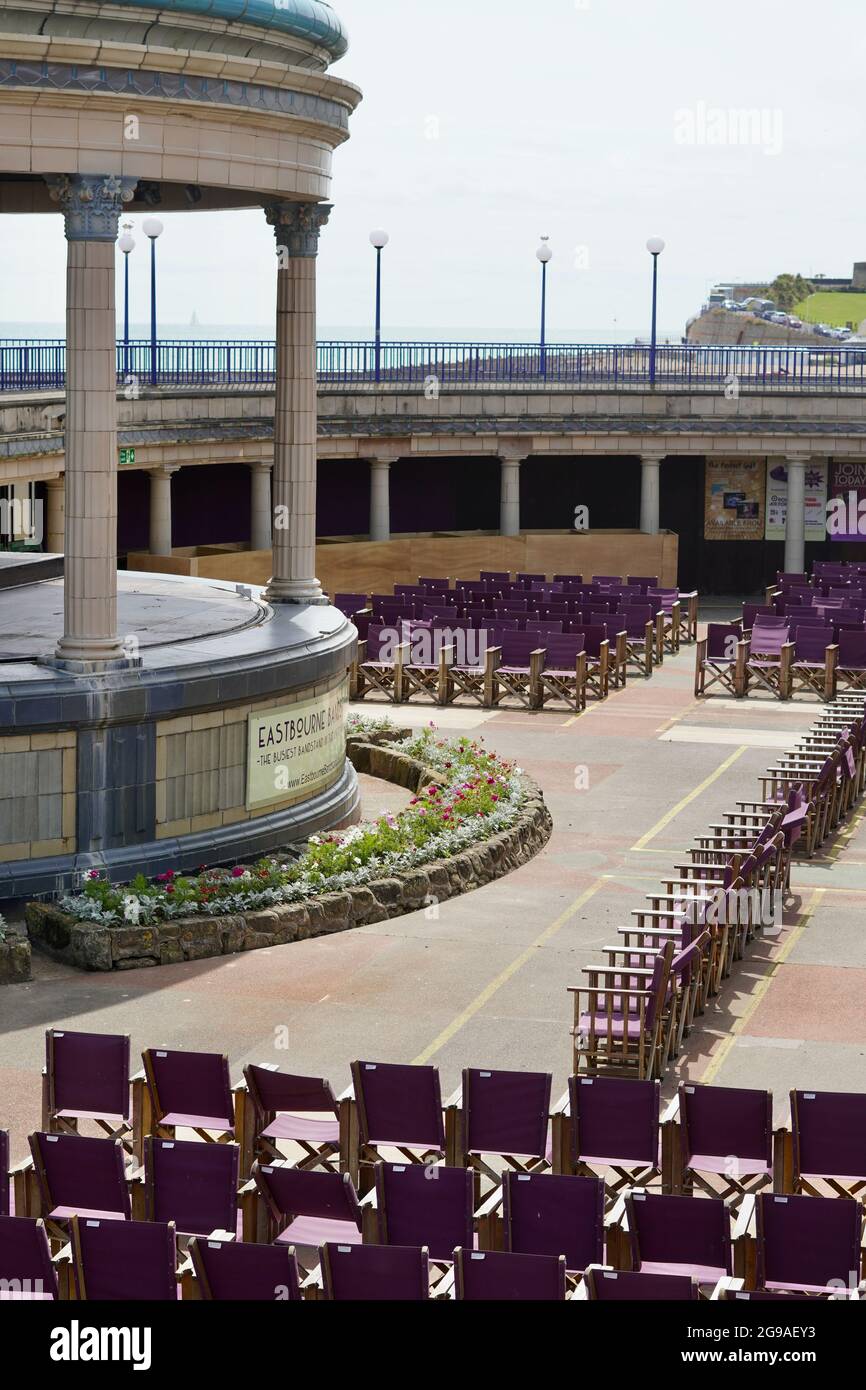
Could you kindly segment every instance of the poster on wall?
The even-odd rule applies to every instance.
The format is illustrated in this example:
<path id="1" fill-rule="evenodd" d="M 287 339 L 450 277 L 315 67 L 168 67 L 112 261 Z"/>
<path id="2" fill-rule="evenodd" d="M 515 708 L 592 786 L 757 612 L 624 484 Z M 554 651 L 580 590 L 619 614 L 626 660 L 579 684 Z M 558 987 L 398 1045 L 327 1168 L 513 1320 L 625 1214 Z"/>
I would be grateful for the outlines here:
<path id="1" fill-rule="evenodd" d="M 866 461 L 835 461 L 832 467 L 831 493 L 827 508 L 827 532 L 831 540 L 845 542 L 861 542 L 866 540 Z"/>
<path id="2" fill-rule="evenodd" d="M 252 713 L 248 721 L 247 778 L 247 809 L 254 810 L 304 796 L 311 796 L 333 784 L 342 773 L 345 763 L 345 716 L 348 697 L 348 681 L 344 681 L 336 688 L 315 698 L 269 710 Z"/>
<path id="3" fill-rule="evenodd" d="M 710 541 L 759 540 L 764 539 L 764 518 L 766 482 L 766 465 L 764 459 L 733 459 L 707 459 L 706 465 L 705 512 L 705 539 Z"/>
<path id="4" fill-rule="evenodd" d="M 826 528 L 829 466 L 826 460 L 811 460 L 805 471 L 805 541 L 821 542 L 826 539 Z M 785 460 L 771 461 L 767 465 L 766 520 L 766 540 L 785 540 L 786 531 L 788 492 L 788 470 Z"/>

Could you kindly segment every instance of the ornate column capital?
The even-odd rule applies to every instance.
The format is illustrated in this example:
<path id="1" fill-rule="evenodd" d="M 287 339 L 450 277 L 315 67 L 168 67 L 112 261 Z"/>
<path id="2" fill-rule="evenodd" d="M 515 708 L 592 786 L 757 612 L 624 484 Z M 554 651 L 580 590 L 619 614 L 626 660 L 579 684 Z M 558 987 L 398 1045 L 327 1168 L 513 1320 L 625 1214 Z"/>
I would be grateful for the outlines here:
<path id="1" fill-rule="evenodd" d="M 68 241 L 88 241 L 113 242 L 117 240 L 119 219 L 125 204 L 131 201 L 138 183 L 138 178 L 113 175 L 63 174 L 46 176 L 50 197 L 61 206 L 65 220 L 65 233 Z"/>
<path id="2" fill-rule="evenodd" d="M 320 231 L 327 223 L 333 208 L 331 204 L 302 203 L 295 201 L 282 201 L 265 205 L 264 209 L 267 221 L 274 229 L 278 249 L 285 247 L 290 257 L 315 258 L 318 253 Z"/>

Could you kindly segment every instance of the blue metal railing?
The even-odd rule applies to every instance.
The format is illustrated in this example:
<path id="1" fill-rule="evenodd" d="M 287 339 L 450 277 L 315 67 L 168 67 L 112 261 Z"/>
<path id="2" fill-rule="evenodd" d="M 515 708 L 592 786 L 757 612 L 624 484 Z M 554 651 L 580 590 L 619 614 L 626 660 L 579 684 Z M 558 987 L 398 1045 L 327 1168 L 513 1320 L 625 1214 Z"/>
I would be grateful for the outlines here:
<path id="1" fill-rule="evenodd" d="M 538 344 L 514 343 L 408 342 L 324 341 L 318 344 L 319 386 L 351 389 L 372 384 L 426 387 L 432 396 L 441 388 L 488 386 L 517 387 L 567 386 L 575 389 L 650 388 L 650 347 L 643 345 L 547 344 L 543 354 Z M 731 397 L 741 392 L 858 392 L 866 388 L 866 346 L 748 348 L 662 345 L 656 350 L 655 385 L 660 392 L 726 390 Z M 214 340 L 169 340 L 158 343 L 155 377 L 158 387 L 177 388 L 268 386 L 275 380 L 275 347 L 272 341 Z M 0 392 L 62 389 L 65 384 L 65 341 L 0 339 Z M 153 366 L 149 340 L 117 345 L 118 386 L 134 390 L 149 389 Z"/>

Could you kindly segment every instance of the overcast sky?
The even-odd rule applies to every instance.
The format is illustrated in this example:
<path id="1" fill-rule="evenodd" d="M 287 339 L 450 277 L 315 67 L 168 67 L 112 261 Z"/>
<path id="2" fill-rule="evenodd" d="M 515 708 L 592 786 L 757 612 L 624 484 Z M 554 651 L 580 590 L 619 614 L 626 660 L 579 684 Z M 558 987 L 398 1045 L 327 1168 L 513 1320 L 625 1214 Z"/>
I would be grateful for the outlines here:
<path id="1" fill-rule="evenodd" d="M 438 331 L 532 338 L 537 332 L 540 269 L 534 255 L 542 233 L 551 238 L 550 335 L 574 340 L 648 332 L 650 267 L 645 240 L 656 233 L 668 241 L 661 265 L 660 330 L 678 338 L 712 281 L 793 272 L 848 275 L 855 260 L 866 259 L 862 42 L 864 0 L 726 0 L 724 6 L 686 0 L 341 0 L 336 7 L 350 29 L 351 51 L 333 70 L 361 85 L 366 97 L 353 121 L 352 139 L 335 155 L 334 212 L 320 257 L 320 329 L 367 330 L 372 315 L 373 257 L 368 232 L 380 224 L 392 234 L 385 256 L 385 333 Z M 162 322 L 186 324 L 194 310 L 205 324 L 269 324 L 274 310 L 272 237 L 259 213 L 169 215 L 160 247 Z M 64 245 L 59 217 L 4 218 L 0 310 L 5 322 L 62 320 Z M 134 320 L 147 318 L 146 248 L 141 234 L 134 258 Z"/>

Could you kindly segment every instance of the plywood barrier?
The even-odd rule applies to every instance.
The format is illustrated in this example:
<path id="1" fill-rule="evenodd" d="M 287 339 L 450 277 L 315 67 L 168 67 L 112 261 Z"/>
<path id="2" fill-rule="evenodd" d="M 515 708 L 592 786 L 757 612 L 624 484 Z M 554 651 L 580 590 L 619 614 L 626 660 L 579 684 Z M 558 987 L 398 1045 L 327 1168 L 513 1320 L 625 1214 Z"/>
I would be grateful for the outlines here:
<path id="1" fill-rule="evenodd" d="M 420 575 L 476 579 L 481 569 L 545 574 L 578 573 L 589 579 L 595 574 L 658 576 L 662 585 L 672 587 L 678 582 L 678 536 L 667 531 L 653 537 L 636 531 L 595 531 L 587 533 L 558 532 L 529 532 L 516 537 L 472 533 L 401 536 L 386 542 L 354 541 L 320 541 L 317 547 L 317 575 L 327 592 L 390 592 L 395 583 L 415 583 Z M 193 554 L 176 552 L 172 557 L 152 557 L 146 553 L 129 554 L 129 569 L 183 574 L 254 584 L 266 584 L 272 571 L 270 551 L 215 553 L 212 547 L 208 553 Z"/>

